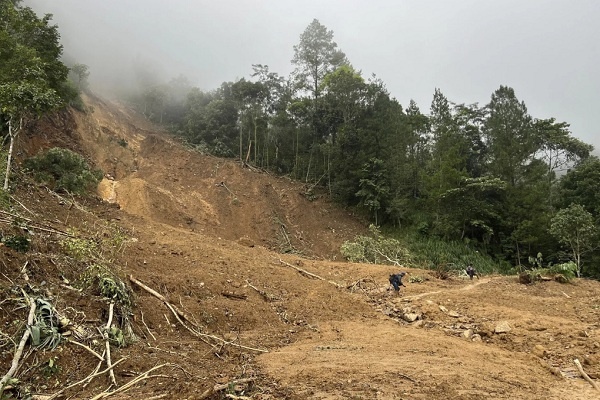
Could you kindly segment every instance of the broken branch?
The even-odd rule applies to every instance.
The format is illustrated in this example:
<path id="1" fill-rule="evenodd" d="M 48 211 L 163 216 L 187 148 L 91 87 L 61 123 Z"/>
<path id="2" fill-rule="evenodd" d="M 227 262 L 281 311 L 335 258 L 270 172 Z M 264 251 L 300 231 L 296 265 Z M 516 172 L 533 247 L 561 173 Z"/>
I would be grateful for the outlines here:
<path id="1" fill-rule="evenodd" d="M 22 337 L 18 347 L 14 355 L 12 362 L 11 367 L 7 373 L 0 381 L 0 396 L 3 392 L 6 384 L 18 368 L 21 357 L 26 343 L 30 335 L 30 330 L 34 319 L 36 307 L 36 302 L 30 298 L 26 297 L 30 303 L 30 308 L 28 316 L 26 329 Z"/>
<path id="2" fill-rule="evenodd" d="M 309 272 L 301 268 L 295 266 L 284 261 L 280 259 L 279 258 L 279 262 L 289 267 L 294 269 L 299 272 L 309 277 L 325 281 L 339 288 L 343 288 L 343 286 L 336 283 L 337 282 L 329 281 L 315 274 Z"/>
<path id="3" fill-rule="evenodd" d="M 600 391 L 600 388 L 596 382 L 590 378 L 588 374 L 584 371 L 582 366 L 579 360 L 574 358 L 574 362 L 581 376 L 593 386 L 596 390 Z"/>

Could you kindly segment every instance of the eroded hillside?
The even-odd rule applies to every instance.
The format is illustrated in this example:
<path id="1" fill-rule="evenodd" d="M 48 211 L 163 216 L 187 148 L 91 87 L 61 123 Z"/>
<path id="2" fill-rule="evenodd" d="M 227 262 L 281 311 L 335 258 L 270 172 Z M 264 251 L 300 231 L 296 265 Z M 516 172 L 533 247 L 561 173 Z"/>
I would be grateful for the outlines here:
<path id="1" fill-rule="evenodd" d="M 1 248 L 2 289 L 7 299 L 1 304 L 3 327 L 26 319 L 26 310 L 14 300 L 20 287 L 46 291 L 59 311 L 67 310 L 92 331 L 79 340 L 101 355 L 104 343 L 95 328 L 107 323 L 109 302 L 103 297 L 63 287 L 77 280 L 79 272 L 58 256 L 60 232 L 122 229 L 127 237 L 125 248 L 113 255 L 120 275 L 136 293 L 131 319 L 137 341 L 124 348 L 112 347 L 112 360 L 128 357 L 114 369 L 119 387 L 158 365 L 160 370 L 112 398 L 249 399 L 592 399 L 599 395 L 578 373 L 572 360 L 579 359 L 592 379 L 600 379 L 600 295 L 598 282 L 581 280 L 568 285 L 548 281 L 532 286 L 520 285 L 514 277 L 485 277 L 473 283 L 459 278 L 440 281 L 422 269 L 402 268 L 417 278 L 397 297 L 387 291 L 387 276 L 399 267 L 343 263 L 338 252 L 341 243 L 366 229 L 352 214 L 321 197 L 307 196 L 308 186 L 244 167 L 238 163 L 196 153 L 154 127 L 122 105 L 89 98 L 92 113 L 67 112 L 41 123 L 23 144 L 21 157 L 55 145 L 75 149 L 106 171 L 97 199 L 80 200 L 77 204 L 34 186 L 16 192 L 22 206 L 17 212 L 50 230 L 29 254 Z M 50 395 L 91 374 L 99 360 L 80 346 L 64 342 L 54 350 L 31 354 L 24 361 L 19 377 L 39 394 Z M 74 398 L 91 398 L 110 387 L 109 374 L 102 374 L 85 387 L 78 385 L 64 393 Z M 46 378 L 41 369 L 50 357 L 56 357 L 60 370 Z M 2 348 L 2 365 L 9 365 L 14 348 L 7 339 Z M 162 300 L 130 280 L 129 276 L 164 296 Z M 28 271 L 28 282 L 24 281 L 22 270 Z"/>

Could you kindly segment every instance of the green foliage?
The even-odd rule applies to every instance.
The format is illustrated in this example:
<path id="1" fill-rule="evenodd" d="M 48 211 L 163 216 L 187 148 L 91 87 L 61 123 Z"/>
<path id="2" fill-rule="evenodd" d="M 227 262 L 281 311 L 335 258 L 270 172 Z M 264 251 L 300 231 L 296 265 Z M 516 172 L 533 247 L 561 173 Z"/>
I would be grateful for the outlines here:
<path id="1" fill-rule="evenodd" d="M 448 241 L 435 237 L 425 237 L 410 231 L 399 231 L 394 234 L 399 236 L 404 244 L 413 256 L 413 262 L 423 268 L 436 270 L 442 266 L 447 270 L 462 271 L 471 262 L 476 270 L 480 273 L 490 274 L 500 272 L 508 272 L 508 268 L 498 264 L 488 255 L 475 249 L 470 245 L 464 242 L 454 241 Z"/>
<path id="2" fill-rule="evenodd" d="M 0 210 L 8 210 L 10 207 L 10 194 L 8 190 L 4 190 L 4 189 L 0 187 Z M 0 169 L 2 163 L 0 161 Z"/>
<path id="3" fill-rule="evenodd" d="M 353 242 L 347 241 L 342 244 L 341 249 L 341 253 L 348 260 L 352 262 L 358 262 L 378 264 L 386 264 L 399 265 L 411 262 L 411 256 L 398 240 L 384 237 L 375 225 L 370 225 L 369 229 L 372 236 L 357 236 Z"/>
<path id="4" fill-rule="evenodd" d="M 74 237 L 70 237 L 61 241 L 60 245 L 67 254 L 72 257 L 78 261 L 84 261 L 93 260 L 97 255 L 99 251 L 97 243 L 91 240 L 82 238 Z M 70 233 L 75 233 L 75 231 L 71 230 Z"/>
<path id="5" fill-rule="evenodd" d="M 53 349 L 57 347 L 62 340 L 62 336 L 59 330 L 59 324 L 56 311 L 49 301 L 41 298 L 36 299 L 37 307 L 35 313 L 35 324 L 30 327 L 32 340 L 33 345 L 42 348 L 48 348 Z"/>
<path id="6" fill-rule="evenodd" d="M 49 378 L 57 374 L 61 371 L 61 368 L 58 364 L 58 357 L 54 356 L 56 357 L 50 357 L 48 361 L 47 362 L 43 364 L 42 373 L 45 378 Z"/>
<path id="7" fill-rule="evenodd" d="M 107 268 L 98 264 L 94 264 L 87 268 L 82 275 L 81 279 L 85 287 L 96 287 L 99 294 L 108 299 L 115 301 L 122 310 L 130 311 L 133 303 L 131 291 L 119 276 Z"/>
<path id="8" fill-rule="evenodd" d="M 31 240 L 28 236 L 20 235 L 10 235 L 2 238 L 2 240 L 5 246 L 10 248 L 16 251 L 24 253 L 30 250 L 31 244 Z"/>
<path id="9" fill-rule="evenodd" d="M 571 261 L 570 262 L 552 265 L 547 268 L 548 272 L 553 275 L 557 275 L 559 274 L 565 277 L 569 281 L 575 278 L 577 274 L 578 269 L 577 268 L 577 264 Z"/>
<path id="10" fill-rule="evenodd" d="M 573 258 L 577 266 L 577 275 L 579 276 L 581 272 L 581 255 L 593 248 L 596 243 L 598 229 L 594 223 L 592 215 L 579 204 L 571 204 L 570 206 L 557 212 L 552 219 L 549 232 L 559 240 L 563 244 L 569 247 L 572 252 Z"/>
<path id="11" fill-rule="evenodd" d="M 88 164 L 82 156 L 67 149 L 59 148 L 52 148 L 45 153 L 31 158 L 25 161 L 25 167 L 34 172 L 34 175 L 37 180 L 52 185 L 58 190 L 63 190 L 68 192 L 81 194 L 93 186 L 97 185 L 102 178 L 102 172 L 98 170 L 91 170 Z"/>

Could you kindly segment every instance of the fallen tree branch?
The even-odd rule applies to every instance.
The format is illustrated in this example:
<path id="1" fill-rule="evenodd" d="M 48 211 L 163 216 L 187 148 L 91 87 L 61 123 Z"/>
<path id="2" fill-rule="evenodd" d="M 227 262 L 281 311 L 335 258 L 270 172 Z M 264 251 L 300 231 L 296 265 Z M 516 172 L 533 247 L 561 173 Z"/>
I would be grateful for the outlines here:
<path id="1" fill-rule="evenodd" d="M 245 300 L 247 299 L 247 295 L 245 294 L 240 294 L 228 291 L 224 291 L 220 293 L 224 296 L 224 297 L 237 299 L 241 300 Z"/>
<path id="2" fill-rule="evenodd" d="M 172 308 L 178 316 L 192 325 L 197 328 L 196 324 L 188 318 L 186 314 L 173 305 L 168 302 L 166 298 L 156 291 L 135 278 L 130 274 L 129 278 L 131 282 L 135 284 L 166 304 L 170 304 Z"/>
<path id="3" fill-rule="evenodd" d="M 251 288 L 253 289 L 261 295 L 267 302 L 271 302 L 277 299 L 272 295 L 266 292 L 261 290 L 254 286 L 247 280 L 246 281 L 247 285 Z"/>
<path id="4" fill-rule="evenodd" d="M 150 373 L 156 370 L 165 367 L 171 364 L 165 363 L 167 364 L 162 364 L 154 367 L 134 378 L 122 386 L 112 391 L 108 392 L 103 392 L 95 396 L 90 400 L 97 400 L 105 398 L 113 395 L 118 393 L 122 393 L 132 388 L 133 386 L 142 381 L 157 376 L 150 375 Z"/>
<path id="5" fill-rule="evenodd" d="M 123 361 L 127 359 L 127 357 L 123 357 L 111 365 L 111 367 L 105 369 L 99 372 L 95 372 L 86 377 L 81 380 L 74 383 L 64 388 L 47 398 L 46 400 L 52 400 L 56 398 L 66 391 L 81 384 L 85 382 L 89 379 L 91 381 L 95 377 L 102 375 L 110 371 Z"/>
<path id="6" fill-rule="evenodd" d="M 114 302 L 111 301 L 109 308 L 109 314 L 107 323 L 104 330 L 103 335 L 105 339 L 106 355 L 106 360 L 107 366 L 110 370 L 109 371 L 109 375 L 112 383 L 117 387 L 117 384 L 112 365 L 109 334 L 112 323 L 114 308 Z"/>
<path id="7" fill-rule="evenodd" d="M 7 373 L 3 377 L 0 381 L 0 397 L 4 390 L 6 383 L 10 380 L 17 369 L 26 343 L 30 335 L 31 331 L 31 327 L 33 323 L 35 315 L 36 305 L 36 301 L 28 297 L 26 297 L 30 303 L 30 308 L 28 316 L 26 329 L 22 337 L 18 347 L 14 355 L 12 362 L 11 367 Z"/>
<path id="8" fill-rule="evenodd" d="M 96 357 L 102 361 L 104 361 L 104 357 L 99 354 L 89 347 L 72 339 L 68 338 L 67 337 L 67 342 L 72 343 L 81 347 L 87 350 Z"/>
<path id="9" fill-rule="evenodd" d="M 593 386 L 596 390 L 600 391 L 600 388 L 596 382 L 590 378 L 588 374 L 584 371 L 579 360 L 574 358 L 574 362 L 581 376 Z"/>
<path id="10" fill-rule="evenodd" d="M 199 329 L 186 315 L 169 302 L 161 295 L 153 289 L 144 284 L 130 275 L 129 280 L 134 283 L 163 302 L 172 313 L 180 324 L 193 335 L 202 339 L 207 338 L 213 339 L 223 345 L 228 345 L 249 350 L 268 353 L 268 350 L 255 348 L 227 341 L 216 336 L 202 333 L 186 325 L 185 322 L 190 323 L 194 328 Z M 204 342 L 206 343 L 210 345 L 210 343 Z"/>
<path id="11" fill-rule="evenodd" d="M 343 286 L 338 284 L 338 283 L 331 281 L 329 281 L 322 277 L 312 273 L 288 263 L 280 259 L 279 258 L 279 262 L 289 267 L 294 269 L 299 272 L 309 277 L 321 280 L 329 283 L 339 288 L 343 288 Z"/>
<path id="12" fill-rule="evenodd" d="M 146 328 L 148 332 L 153 339 L 155 342 L 156 340 L 156 338 L 152 333 L 147 325 L 144 320 L 144 316 L 143 311 L 140 310 L 141 315 L 141 319 L 143 324 Z"/>
<path id="13" fill-rule="evenodd" d="M 94 376 L 100 369 L 104 361 L 104 357 L 106 353 L 106 350 L 104 349 L 102 354 L 102 358 L 100 362 L 99 362 L 94 370 L 88 377 L 82 387 L 84 388 L 93 380 Z"/>

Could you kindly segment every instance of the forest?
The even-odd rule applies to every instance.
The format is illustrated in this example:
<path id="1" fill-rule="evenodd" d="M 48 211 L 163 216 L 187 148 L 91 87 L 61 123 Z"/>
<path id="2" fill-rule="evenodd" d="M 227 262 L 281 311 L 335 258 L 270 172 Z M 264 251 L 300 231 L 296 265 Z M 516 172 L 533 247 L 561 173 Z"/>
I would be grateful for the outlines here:
<path id="1" fill-rule="evenodd" d="M 334 33 L 315 19 L 300 36 L 291 61 L 295 69 L 289 77 L 281 76 L 264 65 L 253 64 L 251 79 L 224 82 L 219 88 L 208 92 L 190 86 L 184 76 L 166 83 L 151 85 L 130 99 L 147 117 L 170 127 L 174 133 L 199 150 L 222 157 L 235 157 L 251 165 L 306 182 L 309 192 L 320 187 L 341 205 L 360 208 L 372 222 L 392 235 L 400 231 L 462 243 L 489 255 L 507 267 L 534 265 L 543 259 L 545 263 L 575 262 L 583 275 L 596 276 L 600 273 L 596 260 L 597 227 L 600 221 L 600 160 L 592 155 L 593 147 L 574 137 L 567 122 L 532 117 L 512 87 L 500 85 L 485 105 L 454 102 L 436 88 L 428 111 L 421 110 L 414 100 L 403 106 L 386 90 L 385 83 L 375 76 L 364 78 L 334 41 Z"/>
<path id="2" fill-rule="evenodd" d="M 184 75 L 161 83 L 141 68 L 137 71 L 139 90 L 121 97 L 151 120 L 168 128 L 195 150 L 221 157 L 237 158 L 246 166 L 291 177 L 306 184 L 306 197 L 323 193 L 344 206 L 360 210 L 369 221 L 393 238 L 408 234 L 424 239 L 431 238 L 461 245 L 492 258 L 504 271 L 544 264 L 575 263 L 577 275 L 600 277 L 598 237 L 600 222 L 600 160 L 592 154 L 593 147 L 574 137 L 567 122 L 533 117 L 511 87 L 500 85 L 485 105 L 457 102 L 446 97 L 441 89 L 435 89 L 429 110 L 423 110 L 413 101 L 402 106 L 387 90 L 384 82 L 374 76 L 364 78 L 334 41 L 334 33 L 315 19 L 301 33 L 291 61 L 295 71 L 284 77 L 261 64 L 252 65 L 251 78 L 222 83 L 220 87 L 206 92 L 192 85 Z M 1 16 L 8 28 L 0 31 L 0 93 L 3 161 L 5 165 L 4 193 L 10 190 L 9 181 L 13 143 L 26 121 L 67 105 L 82 107 L 76 93 L 87 89 L 88 66 L 64 62 L 57 26 L 51 24 L 49 15 L 41 19 L 18 2 L 1 0 Z"/>

